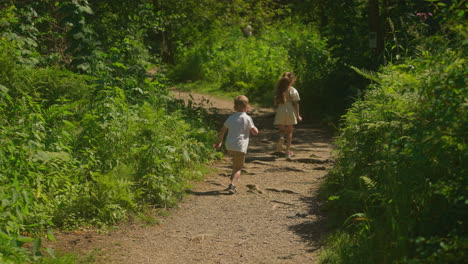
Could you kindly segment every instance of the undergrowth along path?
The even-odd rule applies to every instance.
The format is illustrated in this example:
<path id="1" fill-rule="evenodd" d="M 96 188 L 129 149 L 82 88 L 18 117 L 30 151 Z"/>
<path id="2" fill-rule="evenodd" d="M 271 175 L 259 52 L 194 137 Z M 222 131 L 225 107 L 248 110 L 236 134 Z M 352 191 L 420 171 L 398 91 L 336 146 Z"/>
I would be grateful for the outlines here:
<path id="1" fill-rule="evenodd" d="M 305 121 L 296 126 L 293 141 L 294 157 L 288 158 L 275 153 L 278 134 L 273 126 L 274 110 L 251 107 L 250 114 L 260 132 L 258 136 L 251 136 L 245 169 L 242 174 L 238 186 L 238 194 L 230 196 L 226 190 L 231 170 L 229 156 L 211 165 L 217 169 L 200 182 L 196 182 L 178 208 L 173 210 L 160 225 L 150 226 L 132 225 L 123 227 L 116 231 L 101 234 L 93 232 L 62 234 L 58 236 L 62 248 L 71 248 L 83 254 L 96 251 L 96 263 L 163 263 L 167 264 L 200 263 L 318 263 L 318 255 L 321 245 L 320 241 L 326 230 L 325 218 L 319 210 L 320 202 L 317 192 L 320 184 L 332 162 L 330 158 L 332 147 L 332 135 L 319 125 Z M 191 100 L 194 104 L 205 107 L 221 124 L 232 111 L 233 101 L 210 96 L 171 90 L 173 96 L 185 100 Z"/>

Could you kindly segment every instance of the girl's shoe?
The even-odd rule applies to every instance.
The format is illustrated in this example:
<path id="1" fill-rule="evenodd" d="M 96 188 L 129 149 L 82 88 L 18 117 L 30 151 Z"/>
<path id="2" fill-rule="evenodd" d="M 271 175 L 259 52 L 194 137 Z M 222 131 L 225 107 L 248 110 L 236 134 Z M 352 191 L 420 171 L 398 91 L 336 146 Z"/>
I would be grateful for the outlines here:
<path id="1" fill-rule="evenodd" d="M 286 154 L 287 157 L 290 158 L 294 156 L 294 153 L 292 151 L 288 151 Z"/>
<path id="2" fill-rule="evenodd" d="M 277 152 L 281 152 L 283 151 L 284 139 L 285 138 L 281 137 L 278 142 L 277 145 Z"/>

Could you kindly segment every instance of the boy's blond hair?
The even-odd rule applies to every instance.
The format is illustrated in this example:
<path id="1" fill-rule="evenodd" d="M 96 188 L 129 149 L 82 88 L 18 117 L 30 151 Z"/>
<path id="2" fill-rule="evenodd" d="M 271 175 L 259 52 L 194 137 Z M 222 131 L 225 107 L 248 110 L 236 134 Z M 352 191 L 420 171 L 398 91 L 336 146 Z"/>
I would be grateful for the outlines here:
<path id="1" fill-rule="evenodd" d="M 249 104 L 249 100 L 246 96 L 242 95 L 238 95 L 240 96 L 235 97 L 234 102 L 234 109 L 239 112 L 243 111 Z"/>

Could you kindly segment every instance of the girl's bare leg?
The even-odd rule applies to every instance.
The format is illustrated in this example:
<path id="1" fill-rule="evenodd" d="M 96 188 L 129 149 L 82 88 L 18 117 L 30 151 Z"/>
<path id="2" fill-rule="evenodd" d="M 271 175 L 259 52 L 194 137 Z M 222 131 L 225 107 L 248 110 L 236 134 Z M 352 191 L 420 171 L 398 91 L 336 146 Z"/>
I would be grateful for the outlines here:
<path id="1" fill-rule="evenodd" d="M 279 129 L 280 138 L 278 140 L 277 147 L 277 151 L 279 152 L 283 151 L 283 146 L 284 140 L 286 133 L 286 126 L 284 125 L 278 125 Z"/>
<path id="2" fill-rule="evenodd" d="M 290 148 L 292 143 L 293 127 L 293 125 L 289 125 L 285 127 L 286 139 L 286 155 L 288 155 L 292 152 L 290 152 Z"/>
<path id="3" fill-rule="evenodd" d="M 284 137 L 286 133 L 287 127 L 288 126 L 282 125 L 278 125 L 279 129 L 279 131 L 280 137 Z"/>

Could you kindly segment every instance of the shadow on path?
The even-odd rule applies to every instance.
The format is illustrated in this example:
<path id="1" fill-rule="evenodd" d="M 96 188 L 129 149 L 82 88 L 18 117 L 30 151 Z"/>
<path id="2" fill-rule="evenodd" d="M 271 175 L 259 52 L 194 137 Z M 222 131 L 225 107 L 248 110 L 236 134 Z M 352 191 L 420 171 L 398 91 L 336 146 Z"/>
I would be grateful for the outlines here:
<path id="1" fill-rule="evenodd" d="M 218 191 L 220 190 L 213 191 L 199 192 L 191 190 L 188 190 L 185 192 L 191 195 L 200 196 L 216 196 L 227 195 L 231 195 L 231 194 L 225 191 Z"/>
<path id="2" fill-rule="evenodd" d="M 304 197 L 300 199 L 308 205 L 309 209 L 308 214 L 300 215 L 297 214 L 296 216 L 305 218 L 309 216 L 313 216 L 313 219 L 306 219 L 304 222 L 290 226 L 289 229 L 299 235 L 303 240 L 307 242 L 310 248 L 308 251 L 313 252 L 321 248 L 322 244 L 322 240 L 324 236 L 327 232 L 327 219 L 324 213 L 320 209 L 322 206 L 322 202 L 320 198 L 315 195 L 314 196 Z"/>

